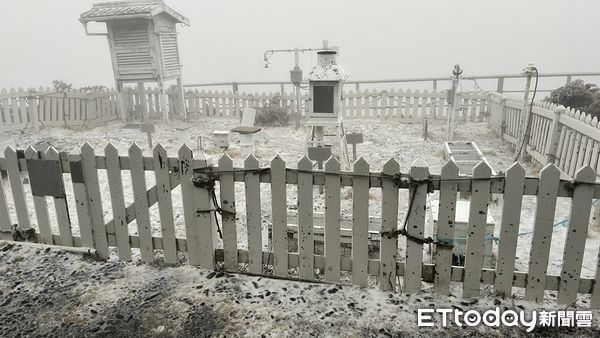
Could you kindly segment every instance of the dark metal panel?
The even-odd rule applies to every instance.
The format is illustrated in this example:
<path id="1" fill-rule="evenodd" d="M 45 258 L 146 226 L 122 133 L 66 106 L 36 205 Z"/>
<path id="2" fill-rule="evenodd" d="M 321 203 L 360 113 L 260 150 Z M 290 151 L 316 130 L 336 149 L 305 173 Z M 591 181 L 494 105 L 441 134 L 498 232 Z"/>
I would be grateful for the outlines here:
<path id="1" fill-rule="evenodd" d="M 27 166 L 32 195 L 35 196 L 46 196 L 59 197 L 61 198 L 65 196 L 65 192 L 60 163 L 58 160 L 51 160 L 29 159 L 27 162 Z"/>
<path id="2" fill-rule="evenodd" d="M 331 149 L 327 147 L 309 147 L 308 150 L 308 158 L 314 161 L 327 161 L 331 156 Z"/>
<path id="3" fill-rule="evenodd" d="M 358 144 L 363 143 L 363 133 L 349 133 L 347 134 L 346 135 L 346 139 L 348 144 Z"/>
<path id="4" fill-rule="evenodd" d="M 73 183 L 84 183 L 84 178 L 83 169 L 81 161 L 77 161 L 73 162 L 70 162 L 70 169 Z"/>

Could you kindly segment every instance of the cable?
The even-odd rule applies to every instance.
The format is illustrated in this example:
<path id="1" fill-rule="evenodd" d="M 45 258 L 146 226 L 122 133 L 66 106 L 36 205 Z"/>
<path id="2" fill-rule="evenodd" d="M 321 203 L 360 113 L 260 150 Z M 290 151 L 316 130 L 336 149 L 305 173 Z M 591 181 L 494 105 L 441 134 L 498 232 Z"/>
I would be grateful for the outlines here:
<path id="1" fill-rule="evenodd" d="M 521 154 L 525 146 L 525 145 L 528 141 L 529 135 L 529 131 L 531 120 L 532 114 L 532 110 L 535 98 L 537 91 L 539 75 L 537 68 L 533 67 L 533 69 L 535 72 L 536 78 L 533 95 L 529 106 L 529 111 L 525 127 L 525 131 L 514 160 L 512 161 L 516 163 Z"/>

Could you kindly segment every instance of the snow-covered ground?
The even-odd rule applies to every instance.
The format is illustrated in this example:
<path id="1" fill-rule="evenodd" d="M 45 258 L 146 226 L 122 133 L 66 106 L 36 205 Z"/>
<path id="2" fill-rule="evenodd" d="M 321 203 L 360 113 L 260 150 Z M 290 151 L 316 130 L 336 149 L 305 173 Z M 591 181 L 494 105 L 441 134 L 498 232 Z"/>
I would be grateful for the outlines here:
<path id="1" fill-rule="evenodd" d="M 436 327 L 417 327 L 417 309 L 449 309 L 486 311 L 497 307 L 501 310 L 524 311 L 529 317 L 533 310 L 555 311 L 559 309 L 555 304 L 534 304 L 518 300 L 496 298 L 488 294 L 473 300 L 462 300 L 455 295 L 440 297 L 427 291 L 413 295 L 383 292 L 378 290 L 316 283 L 308 283 L 212 272 L 188 266 L 172 267 L 121 262 L 114 259 L 104 262 L 54 249 L 47 249 L 16 245 L 0 242 L 0 337 L 91 337 L 309 337 L 427 337 L 431 336 L 466 337 L 597 337 L 600 330 L 598 311 L 593 311 L 593 327 L 549 328 L 539 326 L 529 333 L 522 327 L 487 328 L 483 325 L 458 327 L 451 316 L 447 328 L 442 328 L 440 317 L 435 317 Z"/>
<path id="2" fill-rule="evenodd" d="M 438 121 L 430 122 L 428 142 L 422 139 L 422 125 L 378 120 L 346 120 L 345 124 L 347 132 L 364 132 L 364 143 L 358 145 L 358 155 L 364 157 L 370 165 L 373 172 L 379 172 L 388 158 L 393 158 L 400 164 L 401 172 L 408 172 L 411 163 L 420 157 L 428 164 L 432 173 L 438 173 L 443 163 L 443 124 Z M 146 157 L 152 155 L 147 146 L 146 135 L 136 129 L 124 128 L 119 122 L 91 130 L 79 130 L 54 128 L 14 135 L 0 139 L 0 147 L 11 146 L 20 149 L 43 142 L 48 142 L 60 151 L 77 153 L 84 141 L 95 147 L 97 154 L 102 154 L 108 141 L 118 148 L 121 155 L 126 155 L 130 145 L 134 142 L 144 148 Z M 212 134 L 213 130 L 228 130 L 240 124 L 236 118 L 205 118 L 192 124 L 172 123 L 169 127 L 159 123 L 152 139 L 165 147 L 171 156 L 177 156 L 177 148 L 184 142 L 197 151 L 197 140 L 200 135 L 205 153 L 215 164 L 223 152 L 213 142 Z M 284 159 L 289 167 L 294 167 L 304 154 L 304 130 L 291 127 L 266 127 L 256 135 L 256 155 L 262 166 L 268 166 L 270 161 L 278 154 Z M 496 171 L 505 171 L 512 164 L 512 152 L 484 122 L 460 122 L 457 129 L 456 140 L 475 141 Z M 561 267 L 566 228 L 559 226 L 554 229 L 548 274 L 559 275 Z M 593 229 L 589 232 L 582 275 L 589 278 L 594 277 L 600 239 L 600 234 Z M 236 183 L 236 198 L 239 247 L 247 247 L 245 220 L 244 188 L 242 183 Z M 532 232 L 535 209 L 535 196 L 526 196 L 523 202 L 520 232 Z M 519 236 L 516 265 L 517 270 L 527 271 L 531 235 Z M 179 187 L 173 191 L 174 215 L 177 237 L 185 237 L 181 195 Z M 263 183 L 261 194 L 263 221 L 263 243 L 267 243 L 267 227 L 270 222 L 270 187 Z M 105 220 L 111 220 L 110 196 L 105 172 L 101 170 L 99 174 Z M 69 199 L 69 206 L 74 235 L 79 233 L 75 211 L 70 175 L 64 175 Z M 381 212 L 381 194 L 379 189 L 372 189 L 370 199 L 370 216 L 379 216 Z M 555 219 L 557 223 L 569 216 L 570 199 L 559 198 Z M 343 188 L 342 212 L 348 215 L 352 213 L 352 188 Z M 238 144 L 239 140 L 235 137 L 232 146 L 226 151 L 238 167 L 243 165 Z M 133 203 L 130 172 L 123 172 L 126 205 Z M 154 235 L 160 236 L 158 208 L 156 204 L 150 210 Z M 407 192 L 403 190 L 400 194 L 400 220 L 404 219 L 407 203 Z M 498 204 L 490 206 L 497 225 L 501 222 L 502 200 Z M 296 205 L 296 187 L 289 184 L 287 199 L 288 206 Z M 315 188 L 315 211 L 324 211 L 324 200 Z M 30 189 L 26 184 L 25 190 L 29 200 L 32 223 L 36 224 Z M 147 187 L 154 185 L 154 174 L 146 172 Z M 137 234 L 137 227 L 135 221 L 130 224 L 130 234 Z M 538 168 L 528 165 L 528 174 L 537 174 Z M 401 238 L 399 258 L 403 259 L 404 243 Z M 48 199 L 51 218 L 54 212 L 52 201 Z M 5 181 L 4 190 L 10 195 L 10 185 Z M 11 208 L 11 218 L 16 222 L 15 208 Z M 54 231 L 58 233 L 58 226 L 54 224 Z M 437 198 L 436 193 L 431 195 L 432 200 Z M 499 226 L 494 230 L 498 234 Z"/>

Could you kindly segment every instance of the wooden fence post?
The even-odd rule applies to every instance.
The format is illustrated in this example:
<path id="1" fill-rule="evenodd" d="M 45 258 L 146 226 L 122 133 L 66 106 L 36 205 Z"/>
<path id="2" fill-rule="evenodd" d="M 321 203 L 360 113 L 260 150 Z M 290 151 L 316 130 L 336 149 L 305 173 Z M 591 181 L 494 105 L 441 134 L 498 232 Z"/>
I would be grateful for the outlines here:
<path id="1" fill-rule="evenodd" d="M 559 142 L 561 130 L 560 119 L 561 115 L 566 111 L 565 107 L 560 106 L 554 109 L 555 114 L 550 131 L 548 134 L 547 139 L 548 149 L 545 155 L 546 159 L 546 164 L 553 163 L 556 161 Z"/>
<path id="2" fill-rule="evenodd" d="M 37 99 L 35 96 L 34 97 L 31 90 L 28 99 L 28 110 L 29 120 L 31 123 L 32 129 L 35 131 L 39 131 L 39 123 Z"/>
<path id="3" fill-rule="evenodd" d="M 213 192 L 199 184 L 204 179 L 209 179 L 210 174 L 206 173 L 194 174 L 193 183 L 194 181 L 194 194 L 196 206 L 196 212 L 198 231 L 199 235 L 198 238 L 200 246 L 200 267 L 211 270 L 216 268 L 216 260 L 215 251 L 218 242 L 217 231 L 216 217 L 214 213 L 215 207 L 214 201 L 212 197 Z M 194 161 L 195 168 L 208 168 L 210 164 L 202 152 L 199 159 Z"/>

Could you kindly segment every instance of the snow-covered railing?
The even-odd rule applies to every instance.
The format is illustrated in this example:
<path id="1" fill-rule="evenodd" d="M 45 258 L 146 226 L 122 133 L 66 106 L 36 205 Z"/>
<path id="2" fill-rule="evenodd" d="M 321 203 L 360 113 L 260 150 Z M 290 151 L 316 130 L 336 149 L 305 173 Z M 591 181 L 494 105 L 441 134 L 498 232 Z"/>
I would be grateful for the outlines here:
<path id="1" fill-rule="evenodd" d="M 596 173 L 589 167 L 579 168 L 573 180 L 561 180 L 558 168 L 553 164 L 546 165 L 538 177 L 525 177 L 525 169 L 518 162 L 500 176 L 495 176 L 487 163 L 482 162 L 474 168 L 472 176 L 459 175 L 459 169 L 453 161 L 446 163 L 439 174 L 431 173 L 425 162 L 414 162 L 408 173 L 401 173 L 399 164 L 391 158 L 379 173 L 370 171 L 370 166 L 363 158 L 354 163 L 353 172 L 341 172 L 338 160 L 330 157 L 322 171 L 313 169 L 313 163 L 305 157 L 293 169 L 277 155 L 267 167 L 259 167 L 259 160 L 251 155 L 237 168 L 225 153 L 214 167 L 201 153 L 197 158 L 187 146 L 181 146 L 176 157 L 169 157 L 165 148 L 156 146 L 151 157 L 144 157 L 141 149 L 134 144 L 125 156 L 110 144 L 100 154 L 86 143 L 79 154 L 58 153 L 52 146 L 44 152 L 29 148 L 23 152 L 8 147 L 0 161 L 0 170 L 8 173 L 0 185 L 0 230 L 4 238 L 37 239 L 44 244 L 94 248 L 102 259 L 116 254 L 125 261 L 139 255 L 144 262 L 153 263 L 157 254 L 168 264 L 180 264 L 184 253 L 190 265 L 293 279 L 341 282 L 348 280 L 361 287 L 376 282 L 382 290 L 422 291 L 422 282 L 430 283 L 439 294 L 449 294 L 451 282 L 461 282 L 464 297 L 479 297 L 483 285 L 492 285 L 498 293 L 510 296 L 514 287 L 523 289 L 527 300 L 543 301 L 546 290 L 557 290 L 559 304 L 572 304 L 580 294 L 592 294 L 591 307 L 600 308 L 599 269 L 595 278 L 581 278 L 585 251 L 594 249 L 594 239 L 587 237 L 589 217 L 593 198 L 600 198 L 600 184 L 595 183 Z M 537 200 L 530 245 L 528 271 L 514 271 L 523 196 L 535 196 Z M 458 193 L 470 193 L 467 235 L 463 266 L 453 266 L 453 247 L 457 241 L 454 231 Z M 348 187 L 352 190 L 351 257 L 341 253 L 340 205 L 348 198 Z M 487 207 L 492 193 L 503 195 L 502 217 L 497 238 L 486 238 Z M 379 254 L 370 253 L 369 236 L 371 220 L 369 213 L 372 193 L 380 193 L 381 221 L 374 224 L 380 236 Z M 566 236 L 552 236 L 557 197 L 571 198 Z M 314 199 L 322 198 L 324 206 L 324 249 L 317 252 L 314 240 Z M 439 194 L 437 231 L 433 238 L 426 237 L 427 200 L 430 193 Z M 561 275 L 547 275 L 552 242 L 562 243 Z M 289 245 L 288 208 L 290 198 L 297 207 L 297 251 Z M 484 243 L 489 240 L 498 241 L 497 263 L 484 264 Z M 424 257 L 424 252 L 431 245 L 437 250 L 429 260 Z M 408 192 L 406 206 L 398 196 Z M 319 198 L 317 186 L 322 186 L 325 194 Z M 400 208 L 406 211 L 405 220 L 399 217 Z M 50 198 L 54 208 L 47 208 Z"/>
<path id="2" fill-rule="evenodd" d="M 92 92 L 77 90 L 58 91 L 48 88 L 36 90 L 26 90 L 19 88 L 18 90 L 12 89 L 8 90 L 4 89 L 0 90 L 0 131 L 10 131 L 30 128 L 35 130 L 47 126 L 75 126 L 84 125 L 92 127 L 104 122 L 117 119 L 118 115 L 117 93 L 109 90 L 100 90 Z"/>
<path id="3" fill-rule="evenodd" d="M 531 118 L 528 143 L 525 150 L 536 161 L 541 164 L 553 163 L 566 174 L 574 176 L 578 168 L 589 166 L 600 176 L 600 131 L 598 117 L 593 117 L 589 114 L 570 108 L 563 108 L 549 102 L 543 101 L 534 104 Z M 494 92 L 489 98 L 490 124 L 501 132 L 502 138 L 517 146 L 522 126 L 522 120 L 523 101 L 504 97 Z"/>

